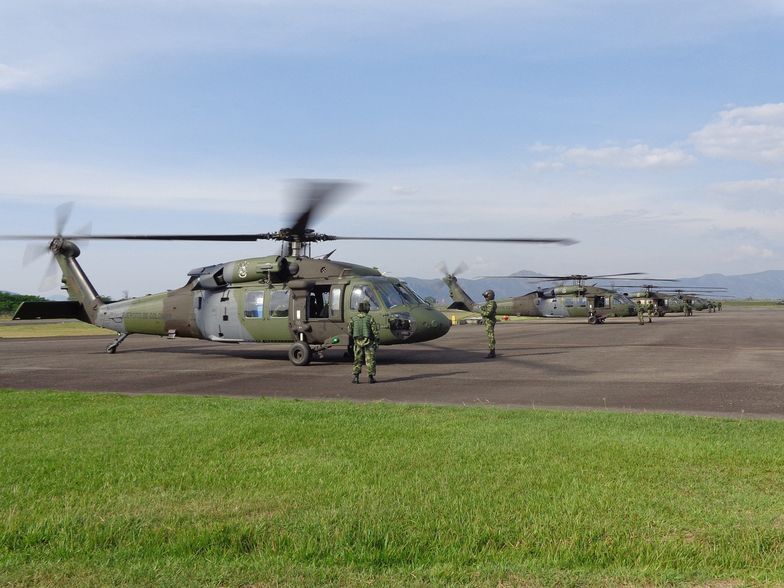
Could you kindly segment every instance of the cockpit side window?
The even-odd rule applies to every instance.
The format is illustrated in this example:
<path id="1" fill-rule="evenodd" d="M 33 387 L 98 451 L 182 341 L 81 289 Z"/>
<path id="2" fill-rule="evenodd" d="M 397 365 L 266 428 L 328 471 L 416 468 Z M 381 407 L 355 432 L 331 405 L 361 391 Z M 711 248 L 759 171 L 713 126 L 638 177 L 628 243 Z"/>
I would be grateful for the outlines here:
<path id="1" fill-rule="evenodd" d="M 353 287 L 350 299 L 350 308 L 353 310 L 357 310 L 359 303 L 366 299 L 369 302 L 371 310 L 378 310 L 379 308 L 378 297 L 375 291 L 368 284 L 361 284 Z"/>

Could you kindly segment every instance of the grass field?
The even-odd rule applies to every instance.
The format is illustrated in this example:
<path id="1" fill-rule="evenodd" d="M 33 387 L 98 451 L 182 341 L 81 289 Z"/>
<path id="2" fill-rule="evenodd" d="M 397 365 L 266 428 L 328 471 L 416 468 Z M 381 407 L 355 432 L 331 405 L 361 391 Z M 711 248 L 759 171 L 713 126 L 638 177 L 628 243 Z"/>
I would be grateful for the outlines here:
<path id="1" fill-rule="evenodd" d="M 784 574 L 784 423 L 656 415 L 237 399 L 4 391 L 0 391 L 0 585 L 77 586 L 433 586 L 640 586 L 673 585 L 713 586 L 782 585 Z"/>
<path id="2" fill-rule="evenodd" d="M 53 322 L 18 321 L 10 325 L 0 325 L 0 339 L 40 337 L 79 336 L 102 335 L 110 335 L 117 334 L 112 331 L 81 322 L 75 321 Z"/>

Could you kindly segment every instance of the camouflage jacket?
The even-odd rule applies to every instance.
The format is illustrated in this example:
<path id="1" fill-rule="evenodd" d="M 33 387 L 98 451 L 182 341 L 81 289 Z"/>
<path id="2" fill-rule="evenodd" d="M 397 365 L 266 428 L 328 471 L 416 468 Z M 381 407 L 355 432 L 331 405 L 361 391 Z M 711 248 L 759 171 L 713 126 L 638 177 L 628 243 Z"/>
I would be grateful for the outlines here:
<path id="1" fill-rule="evenodd" d="M 490 300 L 478 308 L 482 318 L 489 322 L 496 322 L 497 304 L 495 300 Z"/>
<path id="2" fill-rule="evenodd" d="M 351 318 L 348 325 L 348 331 L 354 340 L 363 339 L 373 342 L 377 342 L 380 337 L 380 330 L 378 325 L 373 317 L 366 313 L 360 312 Z"/>

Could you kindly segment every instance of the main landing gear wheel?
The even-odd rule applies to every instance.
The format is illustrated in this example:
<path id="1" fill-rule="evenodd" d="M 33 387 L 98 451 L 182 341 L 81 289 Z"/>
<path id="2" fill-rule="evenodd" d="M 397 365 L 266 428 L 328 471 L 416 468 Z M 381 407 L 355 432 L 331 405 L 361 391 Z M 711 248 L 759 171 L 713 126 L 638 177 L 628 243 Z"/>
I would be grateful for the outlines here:
<path id="1" fill-rule="evenodd" d="M 304 366 L 309 364 L 312 358 L 312 350 L 306 343 L 298 341 L 293 344 L 289 350 L 289 360 L 296 366 Z"/>
<path id="2" fill-rule="evenodd" d="M 127 337 L 129 333 L 120 333 L 117 337 L 111 344 L 106 347 L 106 353 L 111 354 L 116 353 L 118 347 Z"/>

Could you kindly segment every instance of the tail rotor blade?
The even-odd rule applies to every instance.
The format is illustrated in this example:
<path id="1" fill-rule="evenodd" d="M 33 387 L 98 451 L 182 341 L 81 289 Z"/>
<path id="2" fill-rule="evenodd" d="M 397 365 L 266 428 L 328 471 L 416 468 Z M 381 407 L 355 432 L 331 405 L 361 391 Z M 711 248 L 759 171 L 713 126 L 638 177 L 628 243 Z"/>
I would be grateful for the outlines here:
<path id="1" fill-rule="evenodd" d="M 26 247 L 23 255 L 23 259 L 22 261 L 24 267 L 32 263 L 41 257 L 49 253 L 49 247 L 45 245 L 33 243 L 29 243 Z"/>
<path id="2" fill-rule="evenodd" d="M 63 234 L 64 229 L 72 213 L 74 202 L 67 202 L 56 207 L 55 216 L 55 234 L 59 236 Z"/>
<path id="3" fill-rule="evenodd" d="M 40 284 L 38 289 L 42 292 L 50 291 L 56 288 L 58 284 L 58 265 L 55 258 L 52 257 Z"/>
<path id="4" fill-rule="evenodd" d="M 452 273 L 454 274 L 452 275 L 457 275 L 463 273 L 467 270 L 469 266 L 468 265 L 465 261 L 461 261 Z"/>

